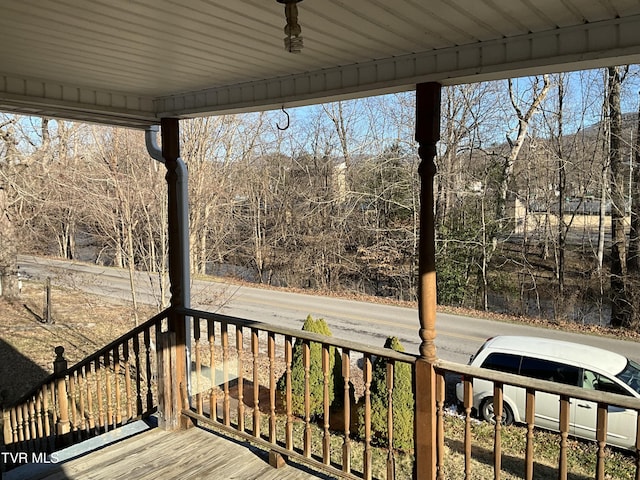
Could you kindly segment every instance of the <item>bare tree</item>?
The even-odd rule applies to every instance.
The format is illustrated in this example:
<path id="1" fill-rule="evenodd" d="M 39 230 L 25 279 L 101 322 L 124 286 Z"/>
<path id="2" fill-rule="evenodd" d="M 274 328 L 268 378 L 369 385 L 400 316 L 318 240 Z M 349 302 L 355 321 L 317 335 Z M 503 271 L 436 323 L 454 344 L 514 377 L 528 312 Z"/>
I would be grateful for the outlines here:
<path id="1" fill-rule="evenodd" d="M 18 282 L 17 247 L 15 235 L 15 230 L 8 212 L 8 197 L 5 189 L 0 186 L 0 296 L 8 298 L 15 298 L 19 295 Z"/>
<path id="2" fill-rule="evenodd" d="M 629 67 L 616 67 L 608 67 L 608 88 L 607 97 L 610 131 L 609 149 L 610 169 L 612 243 L 611 250 L 611 325 L 618 327 L 627 326 L 630 320 L 629 300 L 627 296 L 626 285 L 626 259 L 625 208 L 625 179 L 622 150 L 622 135 L 621 86 Z"/>
<path id="3" fill-rule="evenodd" d="M 135 285 L 135 276 L 136 266 L 149 251 L 156 248 L 149 246 L 152 242 L 156 242 L 158 237 L 147 238 L 147 232 L 154 234 L 156 225 L 145 225 L 145 220 L 156 217 L 149 212 L 158 198 L 150 192 L 153 186 L 162 176 L 154 167 L 144 148 L 143 137 L 137 132 L 129 130 L 110 128 L 94 128 L 95 146 L 91 171 L 91 175 L 87 180 L 87 192 L 94 197 L 94 202 L 87 203 L 85 213 L 87 219 L 86 223 L 92 227 L 92 233 L 103 242 L 109 245 L 116 265 L 127 269 L 131 291 L 132 311 L 137 324 L 138 318 L 138 297 Z M 154 205 L 159 211 L 161 205 Z"/>
<path id="4" fill-rule="evenodd" d="M 630 168 L 632 168 L 632 176 L 630 185 L 631 199 L 630 214 L 631 218 L 630 222 L 629 249 L 627 259 L 627 272 L 629 279 L 629 293 L 631 308 L 631 314 L 630 323 L 637 329 L 640 324 L 640 103 L 638 109 L 638 116 L 635 140 L 632 150 Z"/>
<path id="5" fill-rule="evenodd" d="M 507 141 L 510 147 L 508 154 L 504 160 L 501 176 L 501 180 L 499 189 L 497 217 L 502 226 L 506 218 L 506 208 L 509 186 L 511 181 L 515 163 L 525 141 L 531 120 L 549 91 L 551 84 L 549 75 L 543 75 L 542 80 L 537 77 L 533 79 L 530 91 L 530 99 L 525 111 L 522 110 L 521 101 L 517 99 L 518 95 L 512 79 L 508 80 L 509 97 L 518 122 L 516 140 L 511 139 L 507 134 Z"/>
<path id="6" fill-rule="evenodd" d="M 258 120 L 250 129 L 251 117 L 245 116 L 230 115 L 217 117 L 200 118 L 186 121 L 182 129 L 182 152 L 189 169 L 190 229 L 191 261 L 191 270 L 201 274 L 206 273 L 206 266 L 210 260 L 221 261 L 224 254 L 220 248 L 231 227 L 225 223 L 226 216 L 224 210 L 231 200 L 229 197 L 232 190 L 230 172 L 232 162 L 240 158 L 243 150 L 248 144 L 258 142 L 261 116 L 257 116 Z M 251 136 L 244 135 L 251 130 Z"/>
<path id="7" fill-rule="evenodd" d="M 16 297 L 19 293 L 18 289 L 17 240 L 9 212 L 9 199 L 0 176 L 0 296 L 11 298 Z M 0 169 L 17 161 L 17 141 L 14 135 L 14 125 L 16 121 L 15 117 L 1 118 L 0 130 Z"/>
<path id="8" fill-rule="evenodd" d="M 437 164 L 436 224 L 438 229 L 445 225 L 445 219 L 450 219 L 456 216 L 449 214 L 471 186 L 465 159 L 468 159 L 474 150 L 482 147 L 480 132 L 483 126 L 491 122 L 490 113 L 496 101 L 495 84 L 487 83 L 472 84 L 447 87 L 443 89 L 442 128 L 439 153 L 436 160 Z"/>
<path id="9" fill-rule="evenodd" d="M 629 251 L 627 259 L 627 270 L 630 276 L 640 276 L 640 104 L 639 102 L 638 112 L 638 116 L 635 139 L 632 151 L 632 182 L 630 188 L 632 201 L 631 206 L 631 216 L 629 242 Z"/>

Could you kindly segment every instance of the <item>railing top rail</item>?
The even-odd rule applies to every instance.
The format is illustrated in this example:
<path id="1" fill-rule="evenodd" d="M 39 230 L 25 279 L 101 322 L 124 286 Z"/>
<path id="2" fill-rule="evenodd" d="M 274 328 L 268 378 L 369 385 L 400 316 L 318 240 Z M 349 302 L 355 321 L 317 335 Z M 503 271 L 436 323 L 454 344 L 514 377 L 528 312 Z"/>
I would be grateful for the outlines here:
<path id="1" fill-rule="evenodd" d="M 569 385 L 512 374 L 442 360 L 438 360 L 435 365 L 436 370 L 440 370 L 457 373 L 477 378 L 524 388 L 531 388 L 537 391 L 559 395 L 564 395 L 589 401 L 640 411 L 640 398 L 593 390 L 589 390 L 576 386 Z"/>
<path id="2" fill-rule="evenodd" d="M 398 352 L 387 348 L 372 346 L 335 337 L 326 336 L 319 334 L 277 326 L 262 322 L 238 318 L 222 314 L 191 309 L 177 308 L 174 312 L 192 317 L 212 320 L 249 328 L 253 328 L 282 335 L 294 337 L 300 339 L 326 344 L 337 347 L 387 358 L 391 360 L 409 363 L 415 363 L 417 355 Z"/>
<path id="3" fill-rule="evenodd" d="M 124 334 L 105 346 L 65 370 L 58 373 L 54 373 L 45 378 L 16 401 L 12 406 L 16 406 L 21 404 L 37 393 L 42 386 L 77 370 L 94 361 L 117 346 L 129 340 L 150 327 L 155 325 L 168 316 L 172 308 L 167 308 L 143 323 Z"/>

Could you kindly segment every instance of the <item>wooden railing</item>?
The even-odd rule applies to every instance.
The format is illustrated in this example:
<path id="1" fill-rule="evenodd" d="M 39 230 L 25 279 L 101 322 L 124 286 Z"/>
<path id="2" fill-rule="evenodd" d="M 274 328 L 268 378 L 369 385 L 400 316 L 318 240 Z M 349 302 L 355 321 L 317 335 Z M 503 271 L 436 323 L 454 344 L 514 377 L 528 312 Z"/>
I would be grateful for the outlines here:
<path id="1" fill-rule="evenodd" d="M 396 449 L 393 424 L 402 420 L 398 414 L 400 407 L 393 404 L 394 371 L 404 365 L 408 377 L 409 397 L 413 398 L 411 382 L 416 357 L 384 348 L 377 348 L 335 338 L 222 315 L 192 310 L 179 310 L 193 319 L 191 357 L 193 369 L 191 379 L 191 407 L 185 407 L 183 413 L 202 425 L 209 425 L 260 444 L 271 451 L 271 463 L 277 466 L 282 460 L 281 456 L 312 464 L 316 467 L 343 478 L 411 478 L 413 466 L 412 445 L 405 449 Z M 376 393 L 375 365 L 383 366 L 387 411 L 372 411 L 372 398 Z M 337 378 L 332 379 L 332 358 L 341 363 Z M 337 394 L 331 402 L 330 394 L 332 387 Z M 412 433 L 412 420 L 405 418 Z M 372 415 L 378 415 L 377 422 L 372 421 Z M 413 405 L 408 405 L 411 418 Z"/>
<path id="2" fill-rule="evenodd" d="M 390 350 L 226 316 L 192 310 L 179 311 L 193 318 L 191 354 L 191 402 L 183 405 L 183 414 L 201 425 L 208 425 L 259 444 L 271 451 L 272 464 L 277 465 L 280 456 L 307 463 L 341 478 L 412 478 L 414 460 L 411 449 L 396 449 L 393 424 L 400 421 L 393 393 L 396 388 L 394 371 L 401 365 L 407 365 L 414 376 L 416 357 Z M 597 444 L 594 478 L 604 479 L 608 407 L 613 406 L 640 411 L 640 399 L 584 389 L 439 360 L 435 363 L 437 412 L 432 431 L 419 431 L 417 435 L 432 435 L 437 445 L 437 478 L 482 478 L 487 472 L 474 472 L 472 465 L 473 428 L 472 387 L 474 378 L 493 381 L 496 415 L 501 416 L 504 385 L 510 385 L 525 388 L 527 400 L 526 422 L 522 429 L 527 444 L 523 456 L 521 478 L 535 479 L 534 431 L 535 393 L 542 392 L 558 395 L 560 427 L 557 437 L 560 452 L 557 461 L 558 479 L 568 479 L 570 398 L 597 402 Z M 372 424 L 372 400 L 375 381 L 373 371 L 374 361 L 381 368 L 387 396 L 386 429 Z M 330 383 L 330 351 L 333 347 L 339 352 L 343 365 L 337 382 L 344 385 L 343 400 L 337 407 L 326 398 Z M 312 348 L 320 349 L 322 407 L 319 413 L 310 414 L 312 400 Z M 499 479 L 503 473 L 502 456 L 502 424 L 493 425 L 493 478 Z M 452 471 L 444 452 L 453 450 L 448 444 L 457 445 L 464 463 L 464 471 Z M 464 403 L 461 414 L 452 417 L 447 414 L 456 402 L 454 388 L 458 380 L 464 383 Z M 296 382 L 303 383 L 302 411 L 296 412 L 293 390 Z M 301 349 L 304 375 L 294 379 L 295 348 Z M 461 435 L 448 430 L 453 420 L 463 424 Z M 636 479 L 640 479 L 640 462 L 636 454 Z"/>
<path id="3" fill-rule="evenodd" d="M 157 394 L 155 346 L 155 338 L 167 316 L 167 310 L 149 320 L 70 368 L 66 366 L 63 347 L 56 347 L 57 358 L 54 363 L 54 373 L 25 395 L 11 407 L 3 410 L 3 448 L 11 452 L 18 452 L 39 454 L 52 452 L 66 446 L 111 430 L 126 423 L 153 414 L 157 405 Z"/>
<path id="4" fill-rule="evenodd" d="M 181 388 L 181 405 L 176 405 L 186 424 L 190 421 L 258 444 L 270 451 L 270 463 L 279 467 L 288 459 L 305 463 L 339 477 L 401 479 L 414 477 L 413 441 L 430 437 L 436 445 L 436 478 L 482 478 L 487 472 L 475 472 L 472 453 L 474 424 L 472 414 L 473 378 L 492 381 L 496 418 L 501 417 L 504 386 L 513 385 L 526 391 L 526 413 L 522 430 L 526 442 L 518 478 L 535 479 L 535 397 L 540 391 L 557 395 L 559 420 L 557 472 L 560 480 L 568 477 L 571 399 L 581 399 L 597 404 L 596 445 L 593 478 L 605 479 L 608 409 L 613 406 L 640 412 L 640 399 L 549 382 L 438 360 L 434 365 L 436 409 L 435 421 L 414 439 L 411 425 L 416 414 L 415 405 L 416 356 L 330 337 L 192 309 L 172 309 L 175 316 L 191 318 L 190 339 L 191 376 L 187 385 L 176 385 L 170 370 L 175 350 L 167 347 L 176 337 L 167 331 L 169 311 L 165 311 L 68 369 L 59 347 L 54 373 L 3 413 L 3 449 L 13 452 L 48 453 L 158 411 L 160 419 L 168 417 L 168 409 L 174 408 L 169 393 Z M 498 423 L 493 426 L 492 478 L 500 479 L 503 471 L 503 427 Z M 452 384 L 462 380 L 464 389 L 461 419 L 446 415 L 455 401 Z M 640 421 L 636 419 L 635 479 L 640 479 Z M 454 449 L 463 460 L 463 470 L 452 470 L 447 455 Z M 410 440 L 400 438 L 397 427 L 402 421 L 409 430 Z M 410 378 L 408 383 L 398 375 L 401 370 Z M 401 401 L 399 391 L 409 393 Z"/>
<path id="5" fill-rule="evenodd" d="M 635 437 L 635 479 L 640 479 L 640 457 L 638 453 L 640 444 L 640 399 L 616 394 L 583 389 L 583 388 L 509 374 L 440 360 L 436 363 L 438 409 L 436 430 L 438 451 L 443 453 L 446 434 L 444 429 L 445 391 L 445 375 L 458 375 L 464 384 L 464 395 L 463 408 L 465 425 L 464 432 L 464 450 L 465 478 L 476 478 L 472 471 L 472 445 L 473 441 L 471 428 L 472 416 L 473 378 L 493 381 L 494 414 L 496 418 L 501 418 L 503 411 L 503 392 L 506 385 L 525 388 L 526 412 L 523 426 L 526 430 L 526 444 L 521 478 L 529 480 L 536 478 L 534 471 L 534 438 L 536 393 L 547 393 L 559 396 L 558 409 L 559 429 L 558 436 L 559 452 L 557 468 L 559 479 L 568 479 L 568 464 L 570 425 L 570 410 L 576 407 L 571 400 L 582 400 L 597 403 L 596 441 L 597 445 L 595 467 L 592 478 L 603 480 L 610 477 L 605 477 L 605 467 L 608 411 L 610 407 L 628 409 L 636 412 Z M 493 478 L 497 479 L 501 477 L 502 442 L 502 422 L 495 422 L 493 437 Z M 445 467 L 440 456 L 439 461 L 439 478 L 445 478 Z"/>

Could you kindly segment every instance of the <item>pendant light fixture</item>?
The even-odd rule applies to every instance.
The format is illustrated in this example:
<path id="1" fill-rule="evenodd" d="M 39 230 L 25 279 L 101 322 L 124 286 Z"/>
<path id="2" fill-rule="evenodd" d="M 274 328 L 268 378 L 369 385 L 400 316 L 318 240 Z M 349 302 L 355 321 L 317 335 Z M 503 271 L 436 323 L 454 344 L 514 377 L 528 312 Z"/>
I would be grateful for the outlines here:
<path id="1" fill-rule="evenodd" d="M 303 38 L 301 35 L 301 27 L 298 22 L 298 12 L 297 5 L 301 0 L 276 0 L 280 3 L 285 5 L 285 15 L 287 23 L 284 28 L 284 32 L 286 36 L 284 39 L 285 50 L 291 53 L 300 53 L 303 47 Z"/>

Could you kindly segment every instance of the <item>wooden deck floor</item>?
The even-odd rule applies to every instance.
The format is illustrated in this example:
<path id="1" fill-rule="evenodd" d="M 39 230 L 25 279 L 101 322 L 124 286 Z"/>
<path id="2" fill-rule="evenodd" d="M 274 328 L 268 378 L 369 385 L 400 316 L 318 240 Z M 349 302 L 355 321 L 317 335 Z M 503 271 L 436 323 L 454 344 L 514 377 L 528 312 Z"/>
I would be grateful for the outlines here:
<path id="1" fill-rule="evenodd" d="M 137 480 L 211 479 L 247 480 L 251 479 L 270 480 L 327 479 L 336 478 L 309 469 L 298 464 L 291 464 L 279 469 L 269 466 L 267 452 L 240 441 L 236 441 L 197 427 L 185 431 L 169 432 L 156 428 L 90 453 L 78 458 L 54 465 L 47 472 L 43 472 L 36 478 L 46 480 L 112 480 L 118 478 Z"/>

